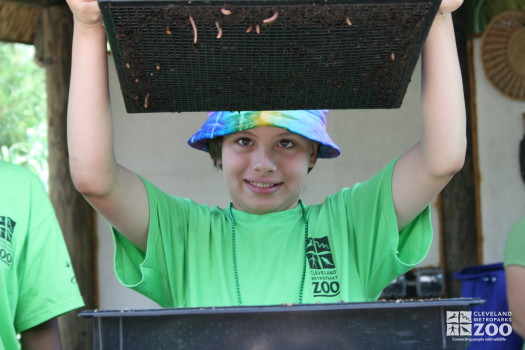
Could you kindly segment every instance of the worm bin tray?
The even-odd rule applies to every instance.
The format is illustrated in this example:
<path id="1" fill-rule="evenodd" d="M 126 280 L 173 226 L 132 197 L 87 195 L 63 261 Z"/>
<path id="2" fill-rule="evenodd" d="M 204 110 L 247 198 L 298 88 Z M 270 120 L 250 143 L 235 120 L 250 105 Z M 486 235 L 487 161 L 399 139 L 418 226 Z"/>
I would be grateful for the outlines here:
<path id="1" fill-rule="evenodd" d="M 470 306 L 482 303 L 481 299 L 444 299 L 440 300 L 306 305 L 243 307 L 159 309 L 149 310 L 83 311 L 80 316 L 94 319 L 94 350 L 110 349 L 131 350 L 155 349 L 244 350 L 249 349 L 272 350 L 335 349 L 386 349 L 390 350 L 463 349 L 468 345 L 468 341 L 453 341 L 454 336 L 447 335 L 447 329 L 452 325 L 457 326 L 451 316 L 455 315 L 456 323 L 460 312 L 468 311 Z"/>
<path id="2" fill-rule="evenodd" d="M 228 110 L 354 109 L 395 108 L 400 107 L 425 40 L 441 0 L 249 0 L 187 0 L 183 1 L 135 0 L 98 0 L 119 78 L 126 108 L 129 113 Z"/>

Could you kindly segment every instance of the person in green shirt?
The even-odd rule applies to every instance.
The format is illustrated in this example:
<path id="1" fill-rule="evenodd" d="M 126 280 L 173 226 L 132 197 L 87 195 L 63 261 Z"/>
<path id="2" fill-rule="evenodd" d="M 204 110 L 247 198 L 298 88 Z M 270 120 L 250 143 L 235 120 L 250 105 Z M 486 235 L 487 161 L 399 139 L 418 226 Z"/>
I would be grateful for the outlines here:
<path id="1" fill-rule="evenodd" d="M 525 302 L 524 298 L 525 292 L 525 216 L 515 223 L 509 232 L 506 240 L 504 252 L 504 261 L 506 280 L 507 297 L 509 308 L 512 313 L 512 324 L 513 330 L 523 338 L 525 338 Z M 522 348 L 525 350 L 525 343 Z"/>
<path id="2" fill-rule="evenodd" d="M 243 305 L 375 300 L 383 288 L 397 276 L 419 263 L 429 250 L 431 234 L 428 205 L 463 166 L 466 146 L 465 112 L 461 74 L 458 63 L 451 13 L 461 5 L 461 0 L 444 0 L 430 30 L 422 55 L 423 83 L 423 119 L 420 141 L 370 179 L 329 196 L 320 204 L 307 206 L 300 199 L 306 177 L 319 157 L 333 158 L 339 155 L 339 149 L 326 133 L 326 110 L 210 112 L 206 124 L 188 141 L 191 146 L 211 153 L 214 164 L 222 170 L 231 200 L 224 208 L 214 207 L 167 195 L 143 178 L 119 164 L 115 157 L 109 100 L 105 33 L 96 1 L 67 0 L 74 16 L 73 55 L 68 117 L 68 141 L 71 172 L 75 186 L 112 225 L 116 244 L 115 267 L 120 281 L 167 307 Z"/>
<path id="3" fill-rule="evenodd" d="M 84 305 L 75 277 L 68 252 L 53 208 L 43 185 L 36 175 L 23 167 L 0 160 L 0 349 L 13 350 L 55 350 L 61 348 L 61 344 L 57 317 Z"/>

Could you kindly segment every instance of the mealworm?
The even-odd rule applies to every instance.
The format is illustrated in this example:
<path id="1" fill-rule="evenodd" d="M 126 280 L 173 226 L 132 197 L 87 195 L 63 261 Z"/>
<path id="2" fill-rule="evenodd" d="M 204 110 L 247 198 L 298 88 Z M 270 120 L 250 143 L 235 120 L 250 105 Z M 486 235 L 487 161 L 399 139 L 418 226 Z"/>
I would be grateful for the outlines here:
<path id="1" fill-rule="evenodd" d="M 189 20 L 192 26 L 194 34 L 194 41 L 193 39 L 194 44 L 197 43 L 198 37 L 197 32 L 197 28 L 194 20 L 192 16 L 190 14 L 189 19 Z"/>
<path id="2" fill-rule="evenodd" d="M 129 63 L 125 63 L 126 68 L 129 68 L 127 69 L 131 68 L 131 65 Z"/>
<path id="3" fill-rule="evenodd" d="M 230 15 L 231 13 L 231 11 L 225 8 L 221 8 L 221 10 L 220 10 L 223 15 Z"/>
<path id="4" fill-rule="evenodd" d="M 349 18 L 350 17 L 345 17 L 345 21 L 350 27 L 352 24 L 352 23 Z"/>
<path id="5" fill-rule="evenodd" d="M 263 20 L 263 23 L 268 24 L 274 22 L 278 17 L 279 16 L 278 12 L 274 12 L 274 14 L 270 17 Z"/>
<path id="6" fill-rule="evenodd" d="M 253 29 L 253 26 L 250 25 L 246 30 L 246 33 L 250 33 Z"/>
<path id="7" fill-rule="evenodd" d="M 148 93 L 145 98 L 144 103 L 144 108 L 148 108 L 149 104 L 149 98 L 150 94 Z"/>
<path id="8" fill-rule="evenodd" d="M 158 72 L 161 68 L 160 63 L 156 63 L 156 69 Z"/>
<path id="9" fill-rule="evenodd" d="M 390 56 L 391 60 L 394 61 L 396 57 L 395 58 L 395 54 L 393 51 Z"/>
<path id="10" fill-rule="evenodd" d="M 166 27 L 166 34 L 171 35 L 172 33 L 169 27 Z"/>
<path id="11" fill-rule="evenodd" d="M 260 34 L 261 30 L 260 27 L 261 26 L 257 24 L 255 28 L 256 29 L 256 33 L 259 34 Z"/>
<path id="12" fill-rule="evenodd" d="M 217 28 L 218 32 L 217 37 L 217 39 L 220 39 L 222 36 L 222 28 L 220 26 L 219 22 L 217 21 L 216 20 L 215 24 Z"/>

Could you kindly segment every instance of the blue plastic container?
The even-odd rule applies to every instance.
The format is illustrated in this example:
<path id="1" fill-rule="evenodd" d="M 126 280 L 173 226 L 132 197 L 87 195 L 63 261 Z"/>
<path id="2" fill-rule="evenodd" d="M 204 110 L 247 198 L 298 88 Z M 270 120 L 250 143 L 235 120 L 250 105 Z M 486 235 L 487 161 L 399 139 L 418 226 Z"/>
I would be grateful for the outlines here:
<path id="1" fill-rule="evenodd" d="M 454 278 L 461 280 L 461 296 L 467 298 L 480 298 L 486 301 L 484 304 L 478 305 L 472 307 L 472 340 L 471 345 L 466 349 L 471 350 L 522 350 L 523 343 L 523 339 L 513 331 L 507 335 L 510 329 L 507 325 L 510 325 L 508 318 L 509 309 L 507 301 L 505 272 L 503 263 L 495 263 L 497 264 L 482 265 L 466 268 L 454 274 Z"/>

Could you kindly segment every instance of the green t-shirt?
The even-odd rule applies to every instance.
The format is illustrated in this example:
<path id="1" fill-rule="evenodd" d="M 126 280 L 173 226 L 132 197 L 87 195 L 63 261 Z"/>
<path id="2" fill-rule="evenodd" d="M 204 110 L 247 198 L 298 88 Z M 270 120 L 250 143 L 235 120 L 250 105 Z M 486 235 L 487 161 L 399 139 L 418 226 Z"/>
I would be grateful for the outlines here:
<path id="1" fill-rule="evenodd" d="M 0 349 L 12 350 L 21 348 L 17 338 L 17 333 L 24 331 L 55 317 L 84 305 L 74 274 L 63 237 L 50 201 L 41 182 L 35 175 L 24 168 L 0 161 Z"/>
<path id="2" fill-rule="evenodd" d="M 504 266 L 514 265 L 525 266 L 525 217 L 522 217 L 511 229 L 508 235 L 505 243 L 504 254 Z M 525 350 L 525 344 L 524 342 L 522 349 Z"/>
<path id="3" fill-rule="evenodd" d="M 432 236 L 429 207 L 399 233 L 392 199 L 391 184 L 394 160 L 378 174 L 365 182 L 343 190 L 329 197 L 320 205 L 304 206 L 308 222 L 307 270 L 303 291 L 303 303 L 375 301 L 382 289 L 398 276 L 422 261 L 430 247 Z M 238 305 L 233 263 L 232 240 L 232 226 L 228 208 L 211 207 L 168 195 L 144 179 L 150 202 L 150 223 L 146 254 L 142 252 L 115 230 L 115 270 L 121 283 L 149 297 L 164 307 L 193 307 Z M 238 278 L 243 305 L 267 305 L 298 302 L 305 261 L 305 227 L 301 205 L 293 209 L 261 215 L 232 210 L 235 225 Z"/>
<path id="4" fill-rule="evenodd" d="M 515 224 L 509 232 L 506 240 L 504 252 L 504 266 L 513 265 L 518 265 L 525 266 L 525 216 Z"/>

